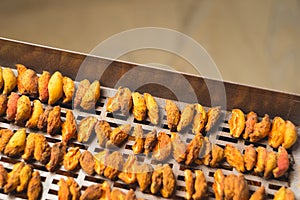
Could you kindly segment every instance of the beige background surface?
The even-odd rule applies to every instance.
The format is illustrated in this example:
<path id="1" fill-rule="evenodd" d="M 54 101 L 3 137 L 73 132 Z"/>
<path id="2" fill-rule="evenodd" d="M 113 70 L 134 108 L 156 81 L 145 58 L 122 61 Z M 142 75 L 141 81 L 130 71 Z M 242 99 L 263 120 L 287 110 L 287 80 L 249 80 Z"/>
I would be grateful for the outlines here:
<path id="1" fill-rule="evenodd" d="M 253 0 L 243 1 L 235 0 L 217 1 L 189 0 L 183 1 L 177 0 L 153 1 L 131 0 L 100 1 L 93 0 L 84 2 L 77 0 L 57 1 L 19 1 L 1 0 L 0 13 L 0 36 L 30 42 L 81 52 L 89 53 L 101 42 L 113 35 L 132 28 L 149 27 L 162 27 L 176 30 L 193 38 L 205 48 L 217 65 L 223 79 L 235 82 L 291 92 L 300 94 L 300 83 L 299 79 L 300 71 L 300 1 L 294 0 Z M 195 69 L 188 62 L 168 52 L 153 50 L 146 50 L 134 51 L 120 57 L 122 59 L 139 63 L 155 63 L 160 66 L 165 66 L 181 71 L 194 73 Z M 178 47 L 183 51 L 188 51 L 183 43 L 178 41 Z"/>

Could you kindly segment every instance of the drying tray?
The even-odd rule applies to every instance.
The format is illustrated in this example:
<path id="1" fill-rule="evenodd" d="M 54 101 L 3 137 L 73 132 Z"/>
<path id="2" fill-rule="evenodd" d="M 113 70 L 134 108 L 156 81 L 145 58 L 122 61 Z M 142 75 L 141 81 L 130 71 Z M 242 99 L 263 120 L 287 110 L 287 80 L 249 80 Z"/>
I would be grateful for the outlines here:
<path id="1" fill-rule="evenodd" d="M 164 109 L 165 99 L 174 99 L 181 111 L 187 103 L 193 103 L 188 96 L 178 101 L 172 92 L 164 87 L 156 84 L 147 84 L 136 89 L 140 92 L 148 92 L 154 95 L 159 105 L 161 124 L 154 126 L 147 119 L 142 122 L 135 121 L 133 116 L 125 117 L 119 114 L 113 114 L 106 112 L 107 99 L 115 94 L 118 80 L 127 72 L 133 68 L 137 69 L 139 77 L 133 80 L 138 81 L 150 76 L 155 82 L 167 77 L 175 86 L 180 88 L 180 79 L 175 79 L 179 75 L 185 77 L 189 82 L 196 93 L 199 102 L 208 110 L 212 98 L 218 99 L 217 91 L 220 85 L 220 81 L 207 79 L 187 74 L 182 74 L 119 61 L 110 61 L 109 59 L 92 56 L 10 40 L 2 38 L 0 42 L 0 64 L 4 67 L 13 67 L 16 63 L 20 63 L 41 73 L 43 69 L 52 73 L 57 70 L 74 79 L 82 63 L 87 63 L 96 71 L 108 62 L 110 63 L 109 68 L 105 70 L 100 80 L 101 84 L 101 96 L 94 113 L 89 113 L 78 110 L 72 110 L 78 123 L 86 116 L 93 116 L 108 121 L 113 128 L 123 124 L 131 124 L 133 129 L 137 124 L 141 124 L 145 132 L 155 129 L 169 133 Z M 226 100 L 226 110 L 222 109 L 222 119 L 208 136 L 210 141 L 223 147 L 227 144 L 232 144 L 242 151 L 251 143 L 242 139 L 235 139 L 230 136 L 228 122 L 231 108 L 239 108 L 246 112 L 253 110 L 261 117 L 265 114 L 269 114 L 271 118 L 275 116 L 280 116 L 299 125 L 300 103 L 300 96 L 281 92 L 268 90 L 232 83 L 225 82 Z M 119 180 L 111 181 L 99 175 L 89 176 L 82 169 L 72 172 L 66 171 L 62 166 L 57 172 L 49 173 L 41 163 L 33 162 L 33 167 L 41 173 L 43 188 L 42 199 L 57 199 L 58 184 L 60 177 L 73 177 L 83 190 L 90 185 L 97 183 L 101 183 L 106 180 L 116 187 L 126 192 L 131 188 L 135 190 L 137 197 L 148 199 L 163 199 L 162 197 L 140 192 L 137 184 L 129 185 Z M 291 187 L 298 200 L 300 197 L 299 186 L 300 169 L 299 140 L 289 152 L 292 167 L 287 175 L 279 179 L 265 179 L 252 173 L 244 174 L 252 193 L 262 185 L 265 186 L 268 199 L 272 199 L 275 192 L 283 185 Z M 173 159 L 169 159 L 168 162 L 175 174 L 177 185 L 173 198 L 178 199 L 183 199 L 185 192 L 184 172 L 185 168 L 194 169 L 200 169 L 204 172 L 209 188 L 209 199 L 214 199 L 212 187 L 213 181 L 213 175 L 217 168 L 213 168 L 202 165 L 185 166 L 184 164 L 179 164 Z M 77 146 L 82 150 L 88 150 L 94 154 L 101 151 L 94 133 L 86 144 L 72 141 L 69 146 Z M 132 152 L 131 148 L 134 143 L 134 138 L 130 136 L 127 142 L 119 149 L 126 159 Z M 0 161 L 6 169 L 12 169 L 13 165 L 22 159 L 15 159 L 0 155 Z M 0 190 L 0 199 L 26 199 L 25 193 L 7 195 Z M 154 166 L 159 163 L 144 155 L 137 155 L 138 163 L 148 163 Z M 15 130 L 21 128 L 1 118 L 0 127 Z M 61 135 L 50 136 L 40 131 L 34 131 L 45 135 L 50 145 L 61 140 Z M 224 174 L 239 174 L 236 170 L 225 164 L 220 167 Z M 188 144 L 194 136 L 190 131 L 186 131 L 179 136 Z M 60 104 L 62 120 L 65 120 L 66 109 L 72 109 L 71 104 Z M 277 151 L 267 145 L 267 140 L 254 143 L 254 146 L 263 146 L 270 150 Z M 216 94 L 210 94 L 204 83 L 214 85 Z M 92 69 L 81 77 L 93 80 L 94 74 Z M 27 128 L 27 133 L 34 132 Z M 297 125 L 298 136 L 300 131 Z"/>

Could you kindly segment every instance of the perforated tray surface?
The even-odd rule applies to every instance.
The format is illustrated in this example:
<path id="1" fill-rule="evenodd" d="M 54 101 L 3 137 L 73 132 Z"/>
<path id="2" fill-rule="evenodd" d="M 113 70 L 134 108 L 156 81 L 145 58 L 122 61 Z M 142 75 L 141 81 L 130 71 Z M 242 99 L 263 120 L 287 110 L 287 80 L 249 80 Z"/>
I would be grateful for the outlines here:
<path id="1" fill-rule="evenodd" d="M 112 186 L 120 189 L 126 192 L 131 188 L 135 190 L 138 198 L 153 199 L 164 199 L 160 196 L 155 196 L 149 193 L 142 193 L 137 184 L 128 185 L 119 180 L 115 181 L 111 181 L 102 176 L 96 175 L 91 176 L 86 174 L 82 169 L 73 172 L 67 171 L 62 167 L 57 171 L 53 173 L 48 172 L 44 166 L 34 161 L 33 167 L 40 172 L 42 178 L 43 190 L 42 199 L 57 199 L 57 193 L 59 188 L 57 184 L 60 178 L 69 176 L 74 178 L 77 183 L 81 186 L 82 191 L 90 185 L 97 183 L 102 183 L 105 179 L 112 184 Z M 88 113 L 77 110 L 73 110 L 78 124 L 85 116 L 95 116 L 99 120 L 106 120 L 114 128 L 122 124 L 132 124 L 131 134 L 134 127 L 139 123 L 142 125 L 145 133 L 156 128 L 158 132 L 163 131 L 169 134 L 167 127 L 166 116 L 163 108 L 165 104 L 165 100 L 160 98 L 156 98 L 159 105 L 161 124 L 158 126 L 151 125 L 148 119 L 142 122 L 136 122 L 131 114 L 128 118 L 121 115 L 108 113 L 105 108 L 106 107 L 107 99 L 115 94 L 116 90 L 109 88 L 101 87 L 101 96 L 95 113 Z M 275 192 L 283 185 L 291 187 L 298 199 L 300 197 L 298 193 L 299 179 L 299 165 L 300 160 L 299 153 L 299 140 L 293 149 L 294 150 L 289 152 L 291 161 L 293 165 L 287 176 L 280 179 L 271 179 L 267 180 L 262 177 L 252 174 L 244 174 L 247 181 L 252 192 L 258 189 L 261 185 L 265 186 L 268 199 L 272 199 Z M 213 168 L 202 165 L 198 165 L 186 166 L 177 162 L 171 158 L 167 161 L 172 168 L 176 178 L 177 186 L 173 199 L 184 199 L 185 193 L 184 169 L 200 169 L 203 171 L 209 186 L 209 199 L 214 199 L 212 187 L 214 180 L 213 175 L 217 168 Z M 210 141 L 223 147 L 227 144 L 232 144 L 240 149 L 241 153 L 250 143 L 241 139 L 234 139 L 229 135 L 228 120 L 230 116 L 230 112 L 222 111 L 222 113 L 225 117 L 225 121 L 219 123 L 213 132 L 208 136 Z M 72 140 L 68 147 L 75 146 L 80 147 L 81 151 L 88 150 L 94 154 L 102 150 L 98 145 L 96 135 L 92 134 L 88 142 L 83 144 Z M 119 149 L 123 155 L 125 160 L 132 152 L 131 148 L 134 143 L 134 137 L 129 137 L 128 141 Z M 1 153 L 0 161 L 6 169 L 10 171 L 15 163 L 23 159 L 15 159 L 9 158 Z M 0 190 L 0 199 L 26 199 L 26 193 L 13 193 L 8 195 L 3 193 L 3 190 Z M 32 132 L 40 133 L 45 135 L 51 147 L 53 143 L 61 141 L 61 135 L 50 136 L 43 132 L 34 130 L 27 129 L 27 133 Z M 150 163 L 154 168 L 157 163 L 149 157 L 141 154 L 137 156 L 139 163 Z M 7 122 L 3 117 L 0 123 L 0 127 L 15 130 L 21 128 L 14 124 Z M 225 164 L 220 167 L 225 175 L 230 173 L 239 174 L 236 170 L 229 166 Z M 180 134 L 181 138 L 184 142 L 189 143 L 195 135 L 190 132 Z M 71 104 L 60 104 L 62 119 L 64 122 L 66 110 L 72 109 Z M 256 143 L 252 143 L 256 146 L 263 146 L 270 150 L 276 151 L 268 146 L 266 140 Z M 176 102 L 181 111 L 186 104 L 181 102 Z M 46 108 L 48 105 L 44 105 Z"/>

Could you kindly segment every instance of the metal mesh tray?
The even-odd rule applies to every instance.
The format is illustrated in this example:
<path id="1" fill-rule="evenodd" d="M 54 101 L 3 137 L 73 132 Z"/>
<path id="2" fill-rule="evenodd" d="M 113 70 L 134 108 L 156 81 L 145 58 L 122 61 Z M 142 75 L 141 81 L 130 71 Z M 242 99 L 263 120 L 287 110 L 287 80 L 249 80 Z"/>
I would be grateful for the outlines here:
<path id="1" fill-rule="evenodd" d="M 131 188 L 135 190 L 137 197 L 147 199 L 164 199 L 160 196 L 155 196 L 149 193 L 141 193 L 137 184 L 129 185 L 125 184 L 119 180 L 113 182 L 101 176 L 97 175 L 92 176 L 88 175 L 81 169 L 73 172 L 67 171 L 62 167 L 57 171 L 53 173 L 48 172 L 40 163 L 34 162 L 33 167 L 40 172 L 43 186 L 43 190 L 42 199 L 57 199 L 57 192 L 59 188 L 57 184 L 60 178 L 69 176 L 74 178 L 77 183 L 81 186 L 82 191 L 90 185 L 97 183 L 102 183 L 105 179 L 112 184 L 112 186 L 127 192 Z M 93 115 L 99 119 L 106 120 L 114 128 L 122 124 L 132 124 L 132 129 L 139 123 L 141 124 L 145 132 L 156 128 L 158 132 L 161 131 L 168 133 L 166 118 L 164 108 L 165 100 L 161 98 L 156 98 L 159 105 L 161 124 L 158 126 L 152 126 L 147 118 L 144 122 L 136 122 L 131 114 L 128 118 L 121 115 L 108 113 L 105 108 L 106 108 L 107 99 L 115 94 L 116 90 L 105 87 L 101 87 L 101 96 L 99 102 L 96 107 L 95 113 L 88 113 L 77 110 L 73 110 L 74 115 L 78 124 L 82 118 Z M 299 180 L 298 182 L 299 173 L 298 164 L 300 159 L 298 147 L 299 141 L 294 146 L 293 151 L 289 151 L 290 159 L 292 163 L 296 163 L 286 176 L 280 179 L 271 179 L 267 180 L 261 177 L 251 174 L 244 174 L 252 193 L 262 185 L 266 187 L 267 199 L 272 199 L 275 192 L 282 186 L 290 186 L 295 193 L 297 199 L 299 197 L 298 190 Z M 173 198 L 178 199 L 184 199 L 185 193 L 184 169 L 202 169 L 208 183 L 209 191 L 209 199 L 215 199 L 212 188 L 213 180 L 213 175 L 217 168 L 212 168 L 201 165 L 186 166 L 183 164 L 179 164 L 173 159 L 169 159 L 168 162 L 175 174 L 177 185 Z M 234 139 L 229 135 L 228 120 L 230 116 L 230 112 L 222 111 L 222 114 L 225 115 L 225 121 L 220 123 L 209 136 L 209 140 L 213 143 L 223 146 L 230 143 L 237 147 L 242 151 L 250 143 L 241 139 Z M 95 134 L 92 134 L 88 142 L 83 144 L 73 141 L 68 146 L 76 146 L 80 147 L 81 151 L 88 150 L 94 154 L 101 150 L 98 144 Z M 132 153 L 131 147 L 134 143 L 134 138 L 130 136 L 127 142 L 119 149 L 123 155 L 125 159 Z M 22 159 L 13 159 L 1 154 L 0 161 L 7 170 L 11 170 L 14 164 Z M 13 193 L 9 195 L 3 193 L 3 190 L 0 190 L 0 199 L 26 199 L 26 193 Z M 144 155 L 137 155 L 138 163 L 148 163 L 154 166 L 158 163 Z M 15 130 L 21 128 L 7 121 L 1 117 L 0 127 Z M 57 135 L 53 136 L 45 135 L 51 147 L 53 143 L 61 141 L 61 135 Z M 187 132 L 180 135 L 184 142 L 189 143 L 194 136 L 191 132 Z M 61 104 L 61 112 L 62 120 L 65 120 L 65 114 L 67 109 L 72 109 L 71 104 Z M 219 167 L 223 169 L 223 173 L 227 174 L 231 173 L 238 174 L 236 170 L 227 165 Z M 275 150 L 267 145 L 267 140 L 255 143 L 252 143 L 256 146 L 263 146 L 270 150 Z M 176 102 L 181 111 L 186 104 L 182 102 Z M 33 130 L 27 129 L 27 133 L 32 132 Z M 39 131 L 34 131 L 38 133 L 45 134 Z M 46 108 L 48 105 L 44 105 Z"/>

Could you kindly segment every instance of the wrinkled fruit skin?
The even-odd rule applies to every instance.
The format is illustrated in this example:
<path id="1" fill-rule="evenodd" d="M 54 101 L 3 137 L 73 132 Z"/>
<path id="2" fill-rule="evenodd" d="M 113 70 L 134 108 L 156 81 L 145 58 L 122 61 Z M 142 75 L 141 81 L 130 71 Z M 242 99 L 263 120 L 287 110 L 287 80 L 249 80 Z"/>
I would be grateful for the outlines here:
<path id="1" fill-rule="evenodd" d="M 244 113 L 239 109 L 233 109 L 232 111 L 232 115 L 230 120 L 229 121 L 230 135 L 231 135 L 236 138 L 239 138 L 243 131 L 244 131 L 245 125 L 245 120 Z"/>

